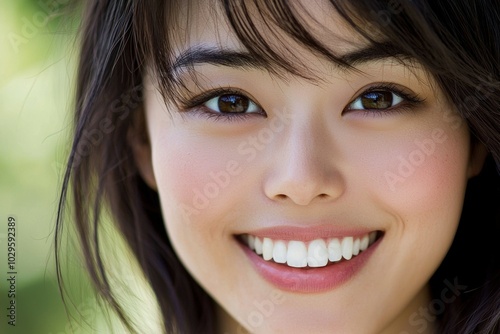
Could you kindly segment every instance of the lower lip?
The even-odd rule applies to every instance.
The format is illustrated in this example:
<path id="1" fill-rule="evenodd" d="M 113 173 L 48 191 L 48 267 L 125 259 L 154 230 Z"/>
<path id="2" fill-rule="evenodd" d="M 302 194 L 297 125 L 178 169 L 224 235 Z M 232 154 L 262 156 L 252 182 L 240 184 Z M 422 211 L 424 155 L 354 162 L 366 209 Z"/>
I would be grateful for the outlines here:
<path id="1" fill-rule="evenodd" d="M 380 238 L 363 252 L 349 260 L 345 260 L 328 265 L 324 267 L 314 268 L 307 267 L 303 268 L 296 268 L 290 267 L 284 264 L 279 264 L 272 261 L 266 261 L 247 246 L 239 242 L 238 243 L 252 263 L 258 273 L 266 280 L 281 290 L 302 293 L 318 293 L 333 289 L 343 284 L 353 277 L 358 273 L 374 252 L 380 243 L 382 238 Z"/>

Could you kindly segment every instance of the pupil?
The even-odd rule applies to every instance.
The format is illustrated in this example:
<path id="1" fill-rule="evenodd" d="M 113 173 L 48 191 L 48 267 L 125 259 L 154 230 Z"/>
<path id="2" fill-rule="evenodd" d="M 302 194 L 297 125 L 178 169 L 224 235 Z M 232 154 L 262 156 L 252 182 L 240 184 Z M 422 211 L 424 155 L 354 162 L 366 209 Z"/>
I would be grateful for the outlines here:
<path id="1" fill-rule="evenodd" d="M 382 109 L 391 108 L 393 101 L 393 94 L 390 92 L 371 92 L 362 96 L 362 104 L 365 109 Z"/>
<path id="2" fill-rule="evenodd" d="M 218 104 L 219 110 L 224 113 L 241 113 L 245 112 L 248 108 L 249 104 L 249 100 L 241 95 L 236 95 L 223 95 L 219 97 Z"/>

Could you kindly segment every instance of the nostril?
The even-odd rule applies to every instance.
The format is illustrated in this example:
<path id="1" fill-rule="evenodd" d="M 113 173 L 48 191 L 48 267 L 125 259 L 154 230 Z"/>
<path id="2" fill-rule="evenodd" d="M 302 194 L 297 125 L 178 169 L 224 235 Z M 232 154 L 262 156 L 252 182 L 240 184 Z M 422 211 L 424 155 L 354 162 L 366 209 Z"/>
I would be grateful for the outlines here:
<path id="1" fill-rule="evenodd" d="M 277 194 L 276 196 L 275 194 L 275 199 L 279 201 L 285 201 L 290 199 L 294 200 L 289 196 L 284 194 Z M 323 193 L 316 195 L 317 200 L 318 199 L 321 200 L 325 200 L 331 198 L 331 196 L 327 194 Z M 296 198 L 296 200 L 293 202 L 299 203 Z M 308 202 L 309 204 L 309 201 Z"/>

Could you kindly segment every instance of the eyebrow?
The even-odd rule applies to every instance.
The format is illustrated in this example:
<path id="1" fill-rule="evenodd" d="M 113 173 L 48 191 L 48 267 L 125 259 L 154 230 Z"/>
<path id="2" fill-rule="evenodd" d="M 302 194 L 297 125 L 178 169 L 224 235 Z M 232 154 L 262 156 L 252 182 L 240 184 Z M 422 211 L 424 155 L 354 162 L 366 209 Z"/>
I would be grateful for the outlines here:
<path id="1" fill-rule="evenodd" d="M 172 72 L 176 72 L 184 68 L 204 64 L 209 64 L 219 66 L 224 66 L 242 69 L 265 69 L 269 68 L 269 64 L 263 60 L 247 52 L 216 48 L 214 47 L 198 46 L 192 48 L 186 49 L 177 56 L 172 65 Z M 375 61 L 393 58 L 403 55 L 396 51 L 393 46 L 387 44 L 387 48 L 371 46 L 369 46 L 338 56 L 339 63 L 336 64 L 342 67 L 353 67 L 360 64 Z"/>

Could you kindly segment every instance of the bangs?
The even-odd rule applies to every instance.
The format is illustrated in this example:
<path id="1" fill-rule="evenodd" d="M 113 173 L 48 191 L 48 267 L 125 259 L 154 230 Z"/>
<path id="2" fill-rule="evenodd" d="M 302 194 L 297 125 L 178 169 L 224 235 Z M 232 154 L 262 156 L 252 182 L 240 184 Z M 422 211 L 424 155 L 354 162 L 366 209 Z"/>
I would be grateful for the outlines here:
<path id="1" fill-rule="evenodd" d="M 354 60 L 347 57 L 343 57 L 339 49 L 334 50 L 331 46 L 332 42 L 338 41 L 344 44 L 355 44 L 354 41 L 347 41 L 330 30 L 314 16 L 305 4 L 286 0 L 265 1 L 259 0 L 250 1 L 242 0 L 214 0 L 216 5 L 207 13 L 213 17 L 224 15 L 224 19 L 251 59 L 270 73 L 281 78 L 289 74 L 313 81 L 320 80 L 319 75 L 308 66 L 301 55 L 307 52 L 324 59 L 342 70 L 357 71 Z M 184 41 L 192 19 L 190 13 L 195 3 L 179 2 L 162 3 L 164 17 L 159 13 L 150 13 L 143 9 L 140 13 L 151 16 L 138 20 L 148 26 L 146 32 L 142 32 L 141 41 L 147 40 L 144 56 L 158 82 L 160 90 L 166 101 L 182 100 L 182 91 L 188 89 L 179 78 L 175 65 L 173 47 L 176 41 Z M 410 67 L 415 60 L 414 47 L 405 48 L 401 40 L 390 36 L 382 29 L 387 22 L 389 15 L 398 16 L 398 21 L 408 22 L 403 7 L 389 7 L 380 2 L 354 3 L 347 1 L 325 1 L 326 10 L 332 11 L 332 16 L 340 18 L 338 25 L 343 25 L 358 35 L 360 40 L 355 42 L 369 48 L 370 52 L 365 54 L 361 53 L 356 54 L 356 62 L 371 57 L 376 53 L 378 58 L 392 58 Z M 197 82 L 196 73 L 192 67 L 186 66 L 186 70 L 195 83 Z M 183 12 L 183 22 L 179 22 L 179 12 Z"/>
<path id="2" fill-rule="evenodd" d="M 360 17 L 353 19 L 351 13 L 358 13 L 357 9 L 353 8 L 349 1 L 325 2 L 325 12 L 331 12 L 331 20 L 340 18 L 336 25 L 346 26 L 359 34 L 359 41 L 347 41 L 341 36 L 330 30 L 314 16 L 304 3 L 298 2 L 291 4 L 288 0 L 269 1 L 221 0 L 223 7 L 231 27 L 238 38 L 251 55 L 260 59 L 269 66 L 269 70 L 276 75 L 281 70 L 302 77 L 311 79 L 312 72 L 299 56 L 300 52 L 299 47 L 342 68 L 357 71 L 351 62 L 342 56 L 339 49 L 334 49 L 325 42 L 338 42 L 346 44 L 361 44 L 382 57 L 391 57 L 402 60 L 409 56 L 404 50 L 393 45 L 381 32 L 370 35 L 365 29 L 371 17 Z M 379 24 L 371 24 L 370 30 Z M 295 44 L 289 44 L 290 38 Z"/>

